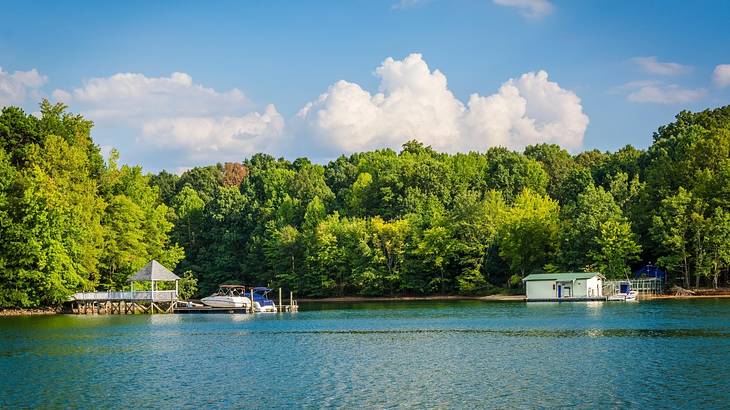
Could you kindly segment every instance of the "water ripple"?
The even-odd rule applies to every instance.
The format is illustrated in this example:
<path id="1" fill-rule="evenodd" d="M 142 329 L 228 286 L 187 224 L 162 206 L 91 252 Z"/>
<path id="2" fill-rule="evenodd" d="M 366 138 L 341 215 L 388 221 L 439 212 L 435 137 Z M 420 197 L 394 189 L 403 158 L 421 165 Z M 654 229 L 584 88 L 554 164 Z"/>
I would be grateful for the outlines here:
<path id="1" fill-rule="evenodd" d="M 330 305 L 325 309 L 303 305 L 299 314 L 235 317 L 227 315 L 83 317 L 0 318 L 0 408 L 202 408 L 253 407 L 284 408 L 632 408 L 727 408 L 730 392 L 725 386 L 730 377 L 730 301 L 674 302 L 599 305 L 564 304 L 560 305 L 493 304 L 472 302 Z"/>

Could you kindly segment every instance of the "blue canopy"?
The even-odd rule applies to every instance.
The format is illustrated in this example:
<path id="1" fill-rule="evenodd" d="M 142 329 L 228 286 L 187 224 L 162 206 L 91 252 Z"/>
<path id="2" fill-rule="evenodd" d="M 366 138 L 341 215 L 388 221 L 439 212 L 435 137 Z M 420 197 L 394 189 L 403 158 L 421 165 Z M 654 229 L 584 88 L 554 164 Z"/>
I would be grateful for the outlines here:
<path id="1" fill-rule="evenodd" d="M 662 280 L 666 282 L 667 278 L 667 273 L 656 266 L 650 264 L 643 267 L 635 272 L 635 277 L 638 278 L 642 277 L 657 278 Z"/>
<path id="2" fill-rule="evenodd" d="M 263 287 L 255 287 L 252 289 L 256 292 L 269 292 L 273 290 L 271 288 Z"/>

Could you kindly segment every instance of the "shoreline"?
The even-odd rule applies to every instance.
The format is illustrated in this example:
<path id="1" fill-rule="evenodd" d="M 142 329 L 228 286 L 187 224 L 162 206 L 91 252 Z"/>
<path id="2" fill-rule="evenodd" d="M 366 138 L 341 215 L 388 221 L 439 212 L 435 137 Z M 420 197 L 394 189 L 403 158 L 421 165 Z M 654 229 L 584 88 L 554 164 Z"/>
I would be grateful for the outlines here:
<path id="1" fill-rule="evenodd" d="M 61 314 L 62 310 L 59 308 L 51 307 L 42 307 L 38 308 L 0 308 L 0 317 L 23 316 L 35 316 L 50 315 Z"/>
<path id="2" fill-rule="evenodd" d="M 489 295 L 487 296 L 394 296 L 390 297 L 374 296 L 373 297 L 363 296 L 330 297 L 326 298 L 306 298 L 298 299 L 299 302 L 306 303 L 318 302 L 327 303 L 373 302 L 390 302 L 413 301 L 442 301 L 465 300 L 488 301 L 497 301 L 501 302 L 512 301 L 526 301 L 526 295 Z M 676 295 L 672 294 L 639 296 L 639 300 L 679 299 L 693 299 L 730 298 L 730 293 L 710 294 L 700 294 L 690 295 Z"/>
<path id="3" fill-rule="evenodd" d="M 696 294 L 694 295 L 651 295 L 638 298 L 641 300 L 671 299 L 698 299 L 721 298 L 730 298 L 730 294 L 716 294 L 710 295 Z"/>
<path id="4" fill-rule="evenodd" d="M 526 301 L 526 295 L 500 295 L 474 296 L 459 296 L 461 295 L 437 296 L 353 296 L 318 298 L 303 298 L 296 300 L 301 303 L 348 303 L 371 302 L 392 302 L 423 301 L 454 301 L 467 300 L 482 301 L 505 302 L 522 302 Z M 59 307 L 41 307 L 37 308 L 0 308 L 0 317 L 31 316 L 38 316 L 64 314 L 63 310 Z M 724 299 L 730 298 L 730 293 L 708 294 L 699 293 L 692 295 L 676 295 L 672 294 L 639 296 L 639 300 L 647 301 L 656 300 L 665 300 L 676 299 L 680 300 L 691 299 L 711 299 L 713 298 Z"/>
<path id="5" fill-rule="evenodd" d="M 477 296 L 465 296 L 453 295 L 451 296 L 350 296 L 338 297 L 316 298 L 306 298 L 296 299 L 300 302 L 305 303 L 320 302 L 327 303 L 370 302 L 389 302 L 412 301 L 446 301 L 469 300 L 496 301 L 525 301 L 525 295 L 499 295 Z"/>

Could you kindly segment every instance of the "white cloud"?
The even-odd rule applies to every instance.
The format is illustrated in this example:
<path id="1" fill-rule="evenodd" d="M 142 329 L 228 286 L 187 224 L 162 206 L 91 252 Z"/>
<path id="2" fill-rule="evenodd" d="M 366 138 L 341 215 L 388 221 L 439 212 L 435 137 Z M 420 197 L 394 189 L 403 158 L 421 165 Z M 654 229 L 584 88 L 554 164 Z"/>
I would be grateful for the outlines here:
<path id="1" fill-rule="evenodd" d="M 691 67 L 677 63 L 671 62 L 659 62 L 656 56 L 651 56 L 647 57 L 637 57 L 632 59 L 631 61 L 647 73 L 659 75 L 677 75 L 686 73 L 690 71 Z"/>
<path id="2" fill-rule="evenodd" d="M 197 153 L 212 153 L 219 152 L 223 154 L 232 152 L 239 153 L 254 153 L 263 149 L 280 136 L 284 126 L 284 120 L 273 105 L 268 105 L 263 113 L 254 112 L 239 116 L 231 117 L 227 116 L 217 117 L 200 116 L 196 117 L 178 117 L 162 118 L 152 121 L 145 122 L 142 126 L 142 139 L 146 142 L 161 148 L 171 146 L 182 148 Z"/>
<path id="3" fill-rule="evenodd" d="M 141 118 L 157 118 L 163 116 L 182 116 L 193 115 L 198 116 L 230 114 L 251 110 L 251 102 L 241 91 L 235 88 L 222 93 L 195 83 L 188 74 L 176 72 L 167 77 L 147 77 L 143 74 L 131 73 L 118 73 L 109 77 L 93 78 L 85 82 L 83 86 L 70 91 L 56 90 L 52 93 L 55 99 L 74 104 L 83 108 L 94 120 L 117 121 L 137 121 Z"/>
<path id="4" fill-rule="evenodd" d="M 47 82 L 47 77 L 39 73 L 35 68 L 28 71 L 16 71 L 11 74 L 5 71 L 0 66 L 0 107 L 11 105 L 19 105 L 24 103 L 29 98 L 36 99 L 40 98 L 40 93 L 39 89 Z"/>
<path id="5" fill-rule="evenodd" d="M 551 13 L 554 8 L 553 4 L 547 0 L 493 0 L 494 4 L 501 5 L 499 6 L 514 7 L 520 9 L 523 16 L 528 18 L 537 19 L 541 18 Z"/>
<path id="6" fill-rule="evenodd" d="M 722 88 L 730 86 L 730 64 L 721 64 L 716 66 L 713 72 L 712 76 L 714 84 L 718 87 Z"/>
<path id="7" fill-rule="evenodd" d="M 554 142 L 572 149 L 580 148 L 589 119 L 583 112 L 580 99 L 572 92 L 549 80 L 545 71 L 528 73 L 504 83 L 496 94 L 485 96 L 473 94 L 465 104 L 449 90 L 446 76 L 438 70 L 431 70 L 419 54 L 412 54 L 402 60 L 387 59 L 374 71 L 380 80 L 379 92 L 372 94 L 354 82 L 338 81 L 316 100 L 306 104 L 288 124 L 272 104 L 260 111 L 253 110 L 251 101 L 238 89 L 223 91 L 196 84 L 188 74 L 180 73 L 159 77 L 149 77 L 142 74 L 122 73 L 86 81 L 79 88 L 53 91 L 53 97 L 69 104 L 72 112 L 80 112 L 96 123 L 94 139 L 101 145 L 118 147 L 125 161 L 144 164 L 151 169 L 174 169 L 223 161 L 238 160 L 257 152 L 290 154 L 298 147 L 300 154 L 324 158 L 334 154 L 387 147 L 397 148 L 408 139 L 417 139 L 440 150 L 450 152 L 484 149 L 498 145 L 519 149 L 531 143 Z"/>
<path id="8" fill-rule="evenodd" d="M 412 54 L 402 60 L 386 59 L 376 71 L 376 75 L 381 79 L 379 92 L 373 95 L 356 84 L 345 81 L 335 83 L 315 101 L 309 103 L 296 115 L 306 134 L 311 135 L 322 147 L 350 152 L 387 146 L 396 148 L 409 139 L 417 139 L 440 150 L 451 152 L 469 150 L 482 150 L 492 146 L 499 145 L 517 149 L 536 142 L 555 142 L 569 148 L 580 148 L 589 119 L 582 111 L 580 99 L 572 92 L 561 88 L 557 83 L 549 81 L 547 72 L 528 73 L 504 83 L 497 93 L 489 96 L 471 95 L 466 105 L 456 98 L 448 88 L 446 76 L 437 70 L 431 71 L 420 54 Z"/>
<path id="9" fill-rule="evenodd" d="M 625 84 L 622 88 L 627 89 L 634 89 L 627 96 L 628 100 L 633 102 L 642 103 L 678 104 L 694 102 L 700 99 L 706 95 L 706 90 L 702 89 L 688 89 L 675 84 L 665 85 L 654 82 L 648 82 L 643 84 L 639 82 Z"/>
<path id="10" fill-rule="evenodd" d="M 661 82 L 653 80 L 636 80 L 638 81 L 632 81 L 613 88 L 609 91 L 614 94 L 620 94 L 628 92 L 642 87 L 660 85 Z"/>
<path id="11" fill-rule="evenodd" d="M 120 73 L 108 77 L 94 78 L 85 82 L 83 86 L 69 91 L 56 89 L 53 93 L 54 98 L 70 104 L 72 109 L 81 112 L 103 129 L 126 128 L 134 138 L 134 142 L 141 151 L 157 148 L 162 152 L 173 150 L 182 156 L 174 161 L 206 163 L 235 158 L 240 160 L 244 156 L 269 148 L 274 141 L 280 138 L 284 125 L 284 120 L 273 105 L 269 105 L 263 113 L 252 112 L 252 102 L 237 88 L 222 92 L 193 82 L 192 77 L 184 73 L 174 73 L 167 77 L 150 77 L 135 73 Z"/>
<path id="12" fill-rule="evenodd" d="M 556 83 L 549 81 L 547 72 L 541 70 L 536 73 L 532 72 L 524 74 L 518 79 L 511 79 L 502 86 L 497 94 L 486 97 L 473 94 L 470 98 L 465 122 L 469 125 L 468 134 L 475 138 L 486 138 L 491 141 L 488 145 L 501 145 L 517 148 L 540 142 L 556 143 L 570 149 L 580 148 L 589 120 L 588 116 L 583 113 L 580 99 L 571 91 L 563 89 Z"/>

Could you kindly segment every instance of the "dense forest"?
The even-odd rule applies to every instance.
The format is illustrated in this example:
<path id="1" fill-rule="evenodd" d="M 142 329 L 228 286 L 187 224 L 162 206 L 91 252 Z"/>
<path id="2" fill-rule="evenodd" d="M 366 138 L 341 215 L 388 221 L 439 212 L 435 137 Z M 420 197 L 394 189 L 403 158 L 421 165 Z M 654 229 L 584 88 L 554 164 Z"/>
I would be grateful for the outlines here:
<path id="1" fill-rule="evenodd" d="M 56 305 L 77 290 L 126 288 L 128 277 L 151 259 L 156 259 L 185 278 L 183 289 L 205 295 L 221 283 L 229 282 L 286 287 L 304 296 L 369 295 L 485 294 L 506 290 L 518 291 L 525 274 L 548 271 L 599 271 L 612 278 L 623 278 L 641 264 L 656 263 L 684 287 L 725 285 L 730 263 L 730 106 L 696 113 L 682 111 L 673 122 L 658 129 L 647 151 L 627 146 L 615 152 L 588 151 L 573 155 L 556 145 L 529 145 L 522 153 L 496 147 L 484 152 L 444 154 L 411 140 L 398 152 L 388 149 L 344 155 L 322 166 L 303 158 L 290 161 L 260 153 L 240 162 L 194 168 L 178 176 L 170 173 L 145 174 L 139 166 L 119 165 L 116 151 L 105 160 L 91 138 L 92 122 L 67 112 L 63 105 L 43 102 L 38 117 L 13 106 L 2 109 L 0 124 L 0 306 Z"/>

